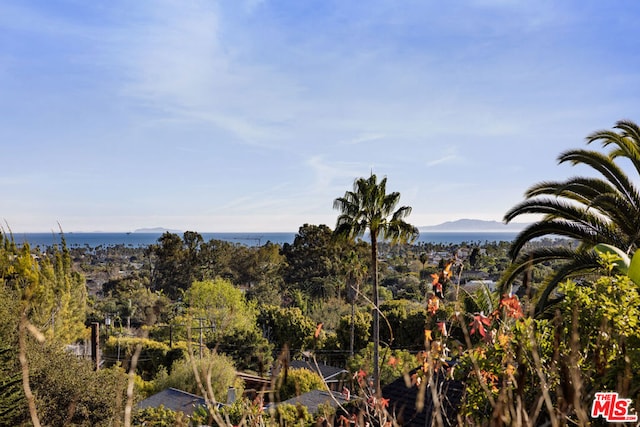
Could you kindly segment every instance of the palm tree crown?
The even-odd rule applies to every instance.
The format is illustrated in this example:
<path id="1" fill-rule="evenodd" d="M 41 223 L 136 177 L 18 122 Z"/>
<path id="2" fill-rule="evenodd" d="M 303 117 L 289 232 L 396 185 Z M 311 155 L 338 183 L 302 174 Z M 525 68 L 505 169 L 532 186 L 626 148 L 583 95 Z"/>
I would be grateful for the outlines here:
<path id="1" fill-rule="evenodd" d="M 637 188 L 618 162 L 624 159 L 629 161 L 635 174 L 640 178 L 640 127 L 631 121 L 618 121 L 612 130 L 597 131 L 587 137 L 587 145 L 599 141 L 603 148 L 611 148 L 608 153 L 582 149 L 568 150 L 558 157 L 559 164 L 585 165 L 597 172 L 597 177 L 572 177 L 565 181 L 541 182 L 532 186 L 525 194 L 525 200 L 508 211 L 504 217 L 506 223 L 521 215 L 528 214 L 542 214 L 542 219 L 531 224 L 517 236 L 510 249 L 512 264 L 503 276 L 501 282 L 503 291 L 522 273 L 527 271 L 531 265 L 549 261 L 561 261 L 561 267 L 547 278 L 538 300 L 536 309 L 539 314 L 554 300 L 549 300 L 559 282 L 565 279 L 596 271 L 600 266 L 598 257 L 593 248 L 597 244 L 606 243 L 622 249 L 628 253 L 637 249 L 640 236 L 640 196 Z M 580 243 L 574 248 L 561 247 L 530 249 L 526 244 L 537 238 L 552 235 L 576 239 Z"/>
<path id="2" fill-rule="evenodd" d="M 416 239 L 419 233 L 417 228 L 411 225 L 404 220 L 411 212 L 411 207 L 405 206 L 396 209 L 401 194 L 397 192 L 386 194 L 386 176 L 378 184 L 376 175 L 372 174 L 368 179 L 359 178 L 354 181 L 353 191 L 347 191 L 344 196 L 334 200 L 333 207 L 341 212 L 337 220 L 335 234 L 352 239 L 363 236 L 368 229 L 371 245 L 371 256 L 374 312 L 373 321 L 373 330 L 374 352 L 373 358 L 374 382 L 376 393 L 380 394 L 379 359 L 379 320 L 377 243 L 379 239 L 389 240 L 393 243 L 412 241 Z"/>

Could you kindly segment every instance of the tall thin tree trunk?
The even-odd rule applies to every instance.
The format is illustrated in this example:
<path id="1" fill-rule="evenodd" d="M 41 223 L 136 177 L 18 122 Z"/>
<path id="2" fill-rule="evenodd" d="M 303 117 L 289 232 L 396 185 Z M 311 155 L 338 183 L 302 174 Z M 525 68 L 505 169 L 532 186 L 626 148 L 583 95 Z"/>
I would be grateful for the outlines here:
<path id="1" fill-rule="evenodd" d="M 373 284 L 373 302 L 374 306 L 373 319 L 373 342 L 374 346 L 373 351 L 373 362 L 375 395 L 380 398 L 381 394 L 380 379 L 379 356 L 379 304 L 378 281 L 378 271 L 377 248 L 377 233 L 370 230 L 371 235 L 372 255 L 372 266 L 373 270 L 372 274 Z"/>

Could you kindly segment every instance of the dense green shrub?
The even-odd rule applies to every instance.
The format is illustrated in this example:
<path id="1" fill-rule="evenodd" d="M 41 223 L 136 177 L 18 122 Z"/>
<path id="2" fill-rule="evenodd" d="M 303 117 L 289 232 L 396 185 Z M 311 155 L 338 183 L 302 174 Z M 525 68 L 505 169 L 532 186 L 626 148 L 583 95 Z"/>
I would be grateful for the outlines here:
<path id="1" fill-rule="evenodd" d="M 312 390 L 321 390 L 326 388 L 322 378 L 316 373 L 304 368 L 292 368 L 280 373 L 277 380 L 279 397 L 281 401 L 303 394 Z"/>
<path id="2" fill-rule="evenodd" d="M 260 401 L 252 402 L 245 398 L 241 398 L 229 405 L 222 405 L 216 410 L 218 417 L 234 426 L 242 425 L 247 426 L 253 426 L 260 425 L 260 421 L 263 419 L 264 411 Z"/>
<path id="3" fill-rule="evenodd" d="M 273 306 L 261 306 L 258 316 L 258 324 L 264 331 L 277 350 L 282 349 L 286 344 L 291 349 L 299 350 L 303 348 L 306 340 L 311 337 L 316 327 L 315 322 L 308 317 L 304 315 L 298 307 L 284 308 Z"/>
<path id="4" fill-rule="evenodd" d="M 91 363 L 63 351 L 56 344 L 42 344 L 35 343 L 29 347 L 30 378 L 31 386 L 36 397 L 36 403 L 41 422 L 45 425 L 110 426 L 115 420 L 123 418 L 126 384 L 126 373 L 118 367 L 94 371 Z"/>
<path id="5" fill-rule="evenodd" d="M 267 339 L 263 337 L 262 333 L 255 326 L 248 329 L 235 329 L 227 332 L 218 337 L 217 341 L 208 344 L 209 347 L 216 348 L 219 353 L 227 355 L 232 358 L 238 370 L 245 371 L 252 371 L 262 375 L 268 371 L 273 361 L 273 346 Z"/>
<path id="6" fill-rule="evenodd" d="M 285 403 L 277 406 L 274 414 L 274 418 L 277 424 L 281 426 L 307 426 L 313 421 L 313 417 L 309 413 L 307 408 L 299 403 L 295 405 Z"/>
<path id="7" fill-rule="evenodd" d="M 131 358 L 138 344 L 142 345 L 142 349 L 136 367 L 136 373 L 146 380 L 152 379 L 157 373 L 162 366 L 170 367 L 172 360 L 166 357 L 170 349 L 166 344 L 149 339 L 132 337 L 110 336 L 104 345 L 102 351 L 106 366 L 112 366 L 120 364 L 128 371 Z"/>
<path id="8" fill-rule="evenodd" d="M 354 319 L 354 352 L 357 352 L 366 347 L 371 335 L 372 323 L 372 316 L 369 311 L 365 311 L 360 309 L 356 309 Z M 341 348 L 348 351 L 350 349 L 351 333 L 351 325 L 352 319 L 350 314 L 341 317 L 340 322 L 336 331 L 337 337 Z"/>
<path id="9" fill-rule="evenodd" d="M 229 386 L 234 386 L 241 393 L 243 386 L 242 382 L 236 378 L 236 370 L 232 361 L 228 356 L 213 353 L 207 354 L 201 359 L 195 359 L 194 361 L 202 385 L 206 388 L 208 383 L 210 383 L 214 398 L 218 401 L 225 402 Z M 157 392 L 168 388 L 174 388 L 198 395 L 203 395 L 202 391 L 196 379 L 193 368 L 192 361 L 189 358 L 175 362 L 170 375 L 163 370 L 155 380 L 155 386 Z"/>
<path id="10" fill-rule="evenodd" d="M 385 301 L 380 307 L 383 317 L 381 321 L 380 340 L 393 348 L 400 348 L 410 350 L 419 350 L 424 349 L 424 336 L 423 332 L 425 328 L 427 319 L 427 315 L 423 305 L 413 301 L 405 300 L 395 300 L 391 301 Z"/>
<path id="11" fill-rule="evenodd" d="M 416 356 L 405 350 L 391 349 L 387 347 L 380 348 L 380 379 L 382 385 L 390 383 L 418 366 L 419 362 Z M 366 348 L 357 353 L 354 357 L 349 359 L 347 366 L 348 370 L 354 375 L 363 375 L 368 377 L 372 374 L 373 346 L 371 342 Z"/>
<path id="12" fill-rule="evenodd" d="M 139 409 L 134 412 L 132 419 L 132 424 L 134 427 L 143 426 L 166 427 L 185 427 L 189 426 L 189 419 L 181 412 L 176 412 L 161 405 L 159 408 L 149 408 Z"/>

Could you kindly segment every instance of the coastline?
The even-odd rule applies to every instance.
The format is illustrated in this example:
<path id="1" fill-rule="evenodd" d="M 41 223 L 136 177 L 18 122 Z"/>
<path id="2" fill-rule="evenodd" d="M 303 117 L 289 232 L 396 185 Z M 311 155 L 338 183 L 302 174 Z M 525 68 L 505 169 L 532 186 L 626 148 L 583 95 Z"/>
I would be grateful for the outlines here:
<path id="1" fill-rule="evenodd" d="M 89 247 L 112 246 L 121 245 L 133 247 L 147 246 L 156 243 L 163 233 L 145 232 L 104 233 L 100 232 L 87 233 L 83 232 L 57 233 L 13 233 L 14 240 L 21 245 L 26 242 L 33 247 L 39 246 L 43 247 L 61 244 L 63 236 L 68 247 Z M 499 231 L 421 231 L 419 237 L 413 244 L 480 244 L 488 242 L 512 242 L 519 232 L 501 230 Z M 249 246 L 261 246 L 269 242 L 282 245 L 286 243 L 292 244 L 297 232 L 266 232 L 262 233 L 252 232 L 241 232 L 235 233 L 229 232 L 213 233 L 200 233 L 205 241 L 216 239 Z M 180 236 L 184 233 L 174 233 Z"/>

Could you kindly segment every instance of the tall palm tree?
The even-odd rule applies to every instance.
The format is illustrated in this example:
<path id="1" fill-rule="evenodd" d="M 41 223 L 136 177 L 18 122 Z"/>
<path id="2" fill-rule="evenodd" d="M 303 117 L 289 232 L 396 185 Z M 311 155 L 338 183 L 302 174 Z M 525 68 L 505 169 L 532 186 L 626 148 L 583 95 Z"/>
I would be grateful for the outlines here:
<path id="1" fill-rule="evenodd" d="M 548 261 L 561 261 L 561 267 L 546 279 L 536 307 L 538 315 L 554 302 L 552 296 L 558 284 L 565 279 L 595 272 L 599 269 L 598 255 L 593 249 L 598 243 L 606 243 L 622 249 L 628 253 L 636 250 L 640 241 L 640 195 L 636 186 L 619 163 L 624 160 L 626 165 L 630 165 L 637 179 L 640 175 L 640 126 L 630 121 L 618 121 L 612 130 L 597 131 L 587 137 L 587 144 L 598 142 L 605 148 L 611 148 L 607 154 L 592 150 L 577 149 L 564 152 L 558 158 L 559 163 L 588 166 L 598 173 L 598 177 L 572 177 L 565 181 L 537 183 L 525 192 L 526 199 L 507 212 L 504 217 L 506 223 L 521 215 L 528 214 L 542 214 L 542 219 L 531 224 L 517 236 L 510 249 L 512 263 L 501 279 L 502 291 L 512 284 L 520 274 L 524 273 L 533 265 Z M 576 239 L 579 244 L 574 248 L 559 247 L 531 249 L 526 244 L 537 238 L 552 235 Z"/>
<path id="2" fill-rule="evenodd" d="M 393 243 L 402 242 L 411 242 L 416 239 L 419 233 L 417 228 L 411 225 L 404 220 L 411 212 L 411 207 L 405 206 L 396 209 L 401 194 L 397 192 L 386 194 L 386 176 L 378 184 L 376 175 L 372 173 L 368 179 L 359 178 L 354 181 L 353 191 L 347 191 L 344 196 L 334 200 L 333 207 L 341 212 L 337 219 L 336 228 L 334 232 L 338 235 L 353 239 L 363 236 L 368 229 L 371 245 L 371 259 L 374 313 L 373 320 L 373 332 L 374 352 L 373 357 L 374 383 L 376 394 L 380 395 L 379 344 L 379 314 L 378 283 L 378 239 L 389 240 Z"/>

